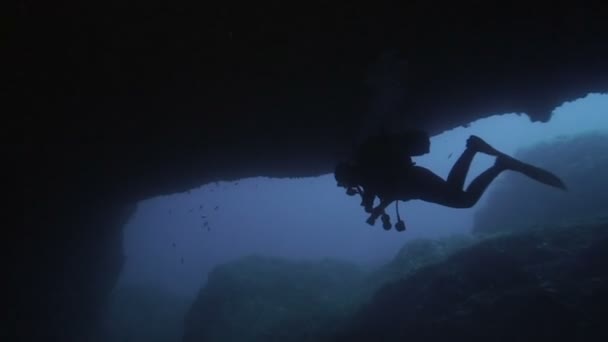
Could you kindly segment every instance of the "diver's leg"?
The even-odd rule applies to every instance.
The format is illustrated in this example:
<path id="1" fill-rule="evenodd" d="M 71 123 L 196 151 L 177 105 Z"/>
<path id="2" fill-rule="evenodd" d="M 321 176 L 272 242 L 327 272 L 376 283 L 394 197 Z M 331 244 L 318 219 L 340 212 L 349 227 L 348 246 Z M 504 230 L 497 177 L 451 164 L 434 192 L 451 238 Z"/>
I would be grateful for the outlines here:
<path id="1" fill-rule="evenodd" d="M 465 180 L 469 169 L 474 156 L 476 152 L 474 149 L 467 147 L 453 166 L 448 176 L 447 180 L 447 184 L 448 184 L 455 189 L 462 190 L 464 185 Z"/>
<path id="2" fill-rule="evenodd" d="M 467 188 L 465 192 L 463 192 L 462 196 L 459 202 L 460 208 L 469 208 L 475 205 L 479 200 L 491 182 L 503 171 L 508 168 L 498 162 L 498 157 L 497 162 L 491 167 L 486 170 L 476 177 Z"/>
<path id="3" fill-rule="evenodd" d="M 413 195 L 406 199 L 418 199 L 445 206 L 455 208 L 470 208 L 477 202 L 488 186 L 502 171 L 508 168 L 497 162 L 496 164 L 485 171 L 473 180 L 466 191 L 456 188 L 429 170 L 421 167 L 413 167 L 409 173 L 407 178 L 399 189 L 399 193 L 406 195 Z"/>
<path id="4" fill-rule="evenodd" d="M 493 156 L 497 156 L 501 153 L 482 139 L 472 134 L 467 140 L 466 149 L 452 167 L 446 182 L 457 189 L 463 189 L 464 185 L 471 163 L 476 152 L 481 152 Z"/>
<path id="5" fill-rule="evenodd" d="M 413 166 L 406 175 L 400 182 L 396 192 L 402 196 L 395 196 L 399 199 L 404 200 L 417 199 L 450 207 L 459 207 L 459 203 L 460 199 L 463 195 L 464 191 L 456 187 L 431 171 L 423 167 Z"/>
<path id="6" fill-rule="evenodd" d="M 467 140 L 466 146 L 478 152 L 484 153 L 493 156 L 497 156 L 503 153 L 497 150 L 485 141 L 479 137 L 472 134 Z"/>

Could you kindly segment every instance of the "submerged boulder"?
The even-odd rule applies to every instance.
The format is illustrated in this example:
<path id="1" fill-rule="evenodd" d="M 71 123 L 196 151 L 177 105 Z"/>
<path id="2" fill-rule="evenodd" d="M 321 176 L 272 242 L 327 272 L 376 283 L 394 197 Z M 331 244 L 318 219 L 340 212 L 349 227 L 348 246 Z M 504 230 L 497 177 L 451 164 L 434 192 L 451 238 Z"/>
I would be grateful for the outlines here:
<path id="1" fill-rule="evenodd" d="M 608 222 L 587 225 L 538 229 L 516 234 L 509 234 L 484 240 L 468 248 L 462 249 L 444 261 L 427 266 L 398 281 L 387 284 L 356 314 L 346 329 L 336 337 L 337 341 L 369 340 L 384 341 L 444 341 L 448 340 L 469 341 L 473 340 L 518 341 L 605 340 L 608 336 L 604 318 L 608 313 L 608 247 Z"/>

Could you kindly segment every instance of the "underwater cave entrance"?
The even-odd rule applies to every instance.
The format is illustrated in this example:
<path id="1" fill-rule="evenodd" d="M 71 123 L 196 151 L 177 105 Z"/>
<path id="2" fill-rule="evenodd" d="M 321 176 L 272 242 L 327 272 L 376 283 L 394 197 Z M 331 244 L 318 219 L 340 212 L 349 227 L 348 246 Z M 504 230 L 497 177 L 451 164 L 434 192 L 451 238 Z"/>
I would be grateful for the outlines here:
<path id="1" fill-rule="evenodd" d="M 212 183 L 184 193 L 150 199 L 139 203 L 137 211 L 124 229 L 124 249 L 126 261 L 110 303 L 115 309 L 108 311 L 108 334 L 114 340 L 139 334 L 138 339 L 153 336 L 158 340 L 180 340 L 184 314 L 204 284 L 208 273 L 217 265 L 251 254 L 261 254 L 285 258 L 313 260 L 327 258 L 340 259 L 372 267 L 392 258 L 406 240 L 423 237 L 429 238 L 471 231 L 475 211 L 482 206 L 487 195 L 472 209 L 451 209 L 417 201 L 401 204 L 401 213 L 409 228 L 405 233 L 385 232 L 380 226 L 369 227 L 357 199 L 345 196 L 341 188 L 337 188 L 332 174 L 315 178 L 291 179 L 250 178 L 234 182 Z M 452 165 L 464 148 L 467 137 L 471 134 L 479 135 L 505 153 L 512 154 L 519 149 L 543 142 L 551 142 L 565 136 L 593 131 L 608 132 L 608 94 L 590 94 L 584 98 L 564 104 L 556 109 L 548 123 L 531 122 L 527 116 L 516 114 L 497 115 L 476 121 L 465 127 L 458 127 L 433 137 L 430 155 L 414 158 L 418 164 L 429 168 L 442 177 L 446 177 Z M 492 158 L 480 156 L 474 160 L 467 182 L 493 163 Z"/>

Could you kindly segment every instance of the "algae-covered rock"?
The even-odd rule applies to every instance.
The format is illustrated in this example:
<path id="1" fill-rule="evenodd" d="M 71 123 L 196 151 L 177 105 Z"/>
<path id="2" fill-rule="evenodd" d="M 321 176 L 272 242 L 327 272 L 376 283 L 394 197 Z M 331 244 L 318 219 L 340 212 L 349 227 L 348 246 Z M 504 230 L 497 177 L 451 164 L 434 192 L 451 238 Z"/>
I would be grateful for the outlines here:
<path id="1" fill-rule="evenodd" d="M 532 147 L 516 154 L 517 158 L 547 169 L 561 177 L 569 190 L 566 192 L 541 184 L 514 172 L 508 172 L 493 186 L 486 203 L 476 214 L 474 232 L 484 234 L 525 229 L 534 225 L 551 224 L 551 225 L 608 215 L 608 152 L 608 134 L 590 133 L 557 140 Z"/>
<path id="2" fill-rule="evenodd" d="M 186 318 L 184 341 L 315 341 L 328 338 L 344 319 L 352 314 L 354 293 L 359 287 L 363 274 L 356 266 L 346 263 L 327 260 L 316 262 L 298 262 L 266 257 L 255 256 L 242 259 L 216 268 L 209 276 L 207 284 L 202 290 Z"/>
<path id="3" fill-rule="evenodd" d="M 421 268 L 399 281 L 389 283 L 380 289 L 369 303 L 361 308 L 345 330 L 337 336 L 336 341 L 370 340 L 384 341 L 604 341 L 608 336 L 608 329 L 603 321 L 608 311 L 608 222 L 587 225 L 541 228 L 519 233 L 511 233 L 482 240 L 447 257 L 444 261 Z"/>

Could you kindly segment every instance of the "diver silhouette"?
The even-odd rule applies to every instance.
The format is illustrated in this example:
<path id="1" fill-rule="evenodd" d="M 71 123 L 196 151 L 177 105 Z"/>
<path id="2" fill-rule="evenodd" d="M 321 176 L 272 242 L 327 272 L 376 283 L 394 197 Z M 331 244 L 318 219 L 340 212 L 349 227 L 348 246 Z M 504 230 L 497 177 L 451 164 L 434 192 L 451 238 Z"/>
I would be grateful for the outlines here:
<path id="1" fill-rule="evenodd" d="M 399 231 L 405 230 L 405 222 L 399 217 L 398 202 L 417 199 L 454 208 L 470 208 L 477 203 L 489 185 L 502 171 L 509 170 L 519 172 L 542 183 L 565 190 L 565 185 L 557 176 L 545 170 L 520 161 L 497 150 L 478 136 L 472 135 L 467 139 L 465 150 L 454 164 L 446 181 L 431 171 L 412 162 L 411 157 L 430 153 L 430 138 L 426 132 L 419 130 L 413 130 L 402 133 L 389 135 L 385 133 L 371 137 L 358 147 L 353 162 L 340 162 L 336 167 L 334 175 L 338 185 L 345 188 L 348 195 L 361 195 L 361 204 L 370 215 L 366 222 L 373 226 L 378 217 L 382 217 L 383 228 L 387 230 L 391 228 L 390 218 L 384 211 L 392 202 L 397 201 L 396 209 L 398 222 L 394 226 Z M 497 158 L 494 164 L 475 178 L 464 191 L 464 183 L 472 161 L 477 151 Z M 379 206 L 373 207 L 374 201 L 377 196 L 380 200 Z"/>

